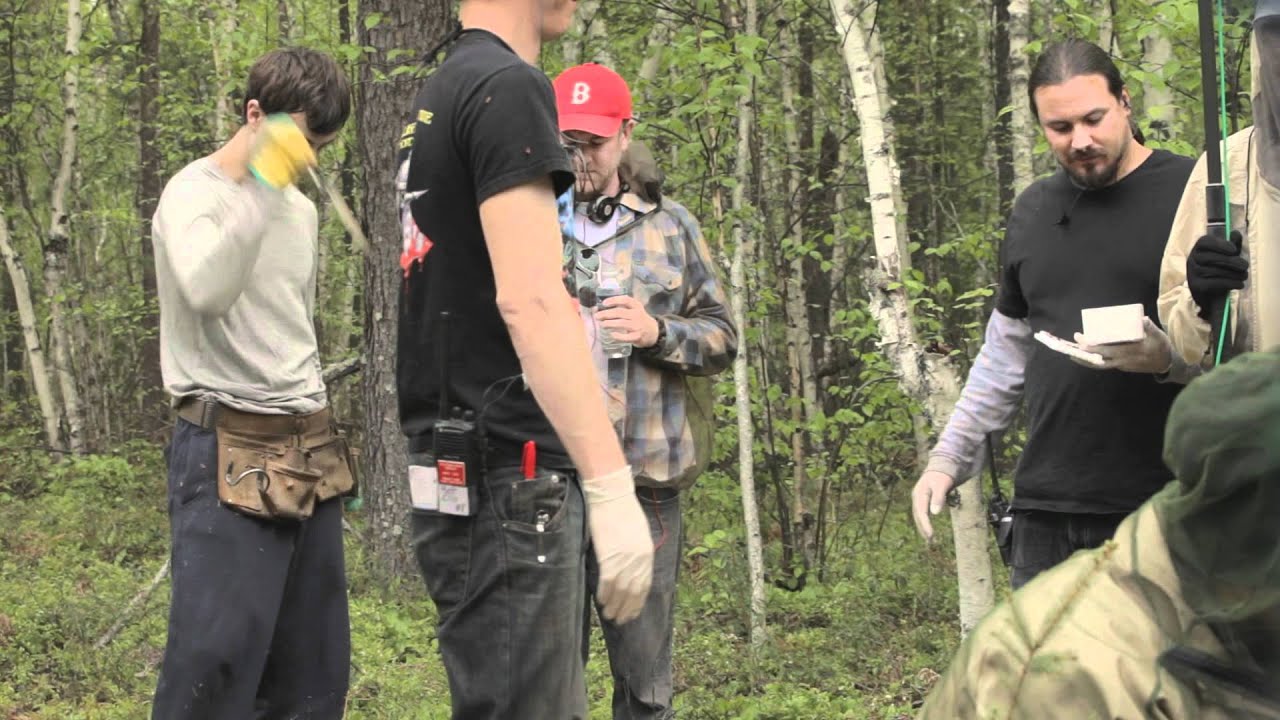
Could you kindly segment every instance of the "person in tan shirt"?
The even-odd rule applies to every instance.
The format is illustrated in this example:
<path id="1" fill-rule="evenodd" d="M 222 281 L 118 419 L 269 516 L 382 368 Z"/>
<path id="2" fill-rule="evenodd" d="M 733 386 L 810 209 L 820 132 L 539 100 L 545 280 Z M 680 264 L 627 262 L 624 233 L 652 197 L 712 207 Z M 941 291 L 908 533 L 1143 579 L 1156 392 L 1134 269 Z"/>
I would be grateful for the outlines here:
<path id="1" fill-rule="evenodd" d="M 1225 142 L 1226 178 L 1229 195 L 1231 232 L 1236 244 L 1206 235 L 1206 157 L 1202 155 L 1193 170 L 1177 212 L 1161 266 L 1158 311 L 1177 352 L 1188 362 L 1210 368 L 1216 361 L 1218 338 L 1210 338 L 1210 305 L 1230 290 L 1232 313 L 1224 350 L 1225 358 L 1244 352 L 1268 349 L 1280 341 L 1280 326 L 1271 320 L 1280 310 L 1280 249 L 1275 234 L 1280 225 L 1280 1 L 1264 0 L 1257 3 L 1251 51 L 1253 125 L 1231 135 Z"/>

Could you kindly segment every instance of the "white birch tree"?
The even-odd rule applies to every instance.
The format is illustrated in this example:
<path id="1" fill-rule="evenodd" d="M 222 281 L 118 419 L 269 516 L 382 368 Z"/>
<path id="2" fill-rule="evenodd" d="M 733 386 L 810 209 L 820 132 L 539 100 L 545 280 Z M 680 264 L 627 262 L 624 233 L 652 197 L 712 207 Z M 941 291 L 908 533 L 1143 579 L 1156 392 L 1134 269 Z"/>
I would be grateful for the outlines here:
<path id="1" fill-rule="evenodd" d="M 63 85 L 64 110 L 60 159 L 51 194 L 51 219 L 44 249 L 44 277 L 50 312 L 50 329 L 55 373 L 68 425 L 67 445 L 72 453 L 80 454 L 85 451 L 83 416 L 72 365 L 70 333 L 67 326 L 65 303 L 63 297 L 63 283 L 69 244 L 69 220 L 67 201 L 77 151 L 79 128 L 78 112 L 79 92 L 79 48 L 82 31 L 81 6 L 79 0 L 68 0 Z"/>
<path id="2" fill-rule="evenodd" d="M 869 308 L 880 329 L 881 347 L 895 369 L 904 394 L 920 405 L 922 413 L 916 416 L 917 449 L 921 460 L 928 449 L 928 432 L 942 429 L 959 395 L 960 383 L 956 370 L 941 355 L 925 352 L 918 340 L 905 283 L 911 263 L 899 230 L 902 219 L 894 201 L 898 172 L 894 151 L 883 126 L 884 109 L 868 40 L 877 30 L 864 28 L 851 0 L 831 0 L 837 32 L 842 42 L 843 57 L 852 82 L 854 110 L 858 118 L 861 146 L 867 176 L 875 255 L 864 269 L 864 283 L 869 295 Z M 956 547 L 961 631 L 967 633 L 994 604 L 994 591 L 980 487 L 975 483 L 965 483 L 958 490 L 960 502 L 951 512 Z"/>
<path id="3" fill-rule="evenodd" d="M 1030 0 L 1009 0 L 1009 56 L 1011 117 L 1010 130 L 1013 153 L 1013 183 L 1015 196 L 1027 188 L 1034 179 L 1033 152 L 1036 134 L 1036 125 L 1027 97 L 1030 67 L 1027 49 L 1030 31 Z"/>
<path id="4" fill-rule="evenodd" d="M 15 296 L 31 380 L 41 412 L 47 445 L 52 448 L 60 448 L 60 411 L 54 394 L 52 382 L 40 336 L 37 317 L 28 275 L 24 264 L 12 245 L 4 209 L 0 207 L 0 254 L 7 269 Z"/>
<path id="5" fill-rule="evenodd" d="M 746 316 L 746 266 L 754 257 L 755 241 L 744 226 L 744 216 L 747 206 L 745 193 L 750 180 L 750 158 L 751 121 L 755 98 L 755 62 L 751 62 L 748 90 L 737 99 L 737 134 L 734 161 L 734 184 L 731 195 L 733 252 L 730 271 L 730 297 L 734 322 L 739 331 L 738 353 L 733 366 L 738 429 L 739 475 L 742 499 L 750 581 L 750 643 L 753 648 L 760 648 L 767 639 L 766 611 L 762 539 L 755 488 L 754 461 L 754 431 L 752 419 Z M 736 33 L 753 39 L 757 34 L 757 13 L 756 0 L 745 0 L 745 9 L 742 17 L 732 16 L 730 24 Z"/>

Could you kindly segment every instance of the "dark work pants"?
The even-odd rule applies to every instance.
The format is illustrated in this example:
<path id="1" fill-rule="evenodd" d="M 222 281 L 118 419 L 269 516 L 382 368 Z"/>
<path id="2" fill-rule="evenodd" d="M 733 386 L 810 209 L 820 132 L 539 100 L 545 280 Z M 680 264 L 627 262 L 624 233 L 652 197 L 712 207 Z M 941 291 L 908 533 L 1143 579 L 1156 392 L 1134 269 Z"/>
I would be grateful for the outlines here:
<path id="1" fill-rule="evenodd" d="M 1015 511 L 1012 532 L 1012 554 L 1010 572 L 1011 586 L 1016 590 L 1040 573 L 1061 563 L 1077 551 L 1096 548 L 1112 537 L 1119 524 L 1126 518 L 1127 514 L 1103 514 L 1063 513 L 1035 510 Z"/>
<path id="2" fill-rule="evenodd" d="M 620 625 L 599 615 L 599 604 L 589 603 L 584 613 L 583 662 L 587 660 L 592 609 L 593 604 L 604 635 L 613 680 L 612 713 L 613 720 L 669 720 L 674 717 L 672 659 L 676 586 L 682 557 L 683 529 L 679 492 L 673 489 L 641 487 L 635 493 L 648 520 L 655 549 L 652 587 L 641 613 L 637 618 Z M 599 582 L 599 569 L 593 552 L 587 552 L 587 591 L 593 598 Z"/>
<path id="3" fill-rule="evenodd" d="M 585 581 L 586 526 L 584 500 L 574 472 L 540 470 L 537 479 L 523 480 L 518 467 L 491 470 L 479 483 L 476 514 L 464 517 L 414 509 L 412 513 L 413 549 L 429 593 L 438 611 L 438 645 L 449 680 L 453 720 L 583 720 L 587 717 L 584 674 L 580 653 Z M 431 462 L 420 455 L 410 456 L 411 465 Z"/>
<path id="4" fill-rule="evenodd" d="M 172 584 L 167 646 L 152 709 L 153 720 L 325 720 L 342 717 L 349 680 L 350 654 L 349 624 L 342 538 L 342 502 L 337 499 L 318 504 L 312 518 L 302 522 L 275 522 L 253 519 L 219 505 L 216 472 L 217 445 L 214 432 L 178 419 L 168 454 L 168 487 L 172 545 Z"/>

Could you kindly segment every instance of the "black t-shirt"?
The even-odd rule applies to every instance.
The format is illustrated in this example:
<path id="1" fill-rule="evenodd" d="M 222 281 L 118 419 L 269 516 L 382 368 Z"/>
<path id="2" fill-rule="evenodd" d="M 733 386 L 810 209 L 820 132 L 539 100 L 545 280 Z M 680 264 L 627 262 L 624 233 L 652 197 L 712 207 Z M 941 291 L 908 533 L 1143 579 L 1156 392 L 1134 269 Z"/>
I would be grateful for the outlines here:
<path id="1" fill-rule="evenodd" d="M 1018 197 L 1010 217 L 1001 254 L 1002 276 L 996 309 L 1010 317 L 1027 319 L 1033 332 L 1043 330 L 1069 341 L 1081 330 L 1081 309 L 1142 302 L 1146 315 L 1158 323 L 1157 307 L 1159 269 L 1175 212 L 1195 160 L 1157 149 L 1143 164 L 1112 186 L 1083 192 L 1061 171 L 1032 185 Z M 1161 457 L 1164 423 L 1180 385 L 1158 383 L 1153 375 L 1088 369 L 1036 341 L 1027 360 L 1024 394 L 1027 413 L 1027 442 L 1015 474 L 1015 508 L 1088 513 L 1130 512 L 1172 478 Z"/>
<path id="2" fill-rule="evenodd" d="M 563 217 L 571 220 L 573 176 L 567 153 L 561 144 L 552 87 L 544 73 L 520 59 L 499 37 L 480 29 L 464 32 L 435 72 L 426 80 L 415 101 L 412 121 L 401 140 L 397 182 L 402 191 L 401 208 L 403 251 L 400 262 L 404 277 L 400 301 L 397 370 L 400 421 L 411 451 L 430 450 L 431 429 L 439 414 L 441 373 L 440 312 L 448 311 L 448 404 L 483 415 L 491 465 L 519 464 L 522 444 L 529 439 L 538 444 L 540 464 L 569 466 L 564 447 L 533 397 L 520 380 L 521 366 L 496 303 L 495 281 L 479 215 L 479 204 L 499 192 L 550 175 Z"/>

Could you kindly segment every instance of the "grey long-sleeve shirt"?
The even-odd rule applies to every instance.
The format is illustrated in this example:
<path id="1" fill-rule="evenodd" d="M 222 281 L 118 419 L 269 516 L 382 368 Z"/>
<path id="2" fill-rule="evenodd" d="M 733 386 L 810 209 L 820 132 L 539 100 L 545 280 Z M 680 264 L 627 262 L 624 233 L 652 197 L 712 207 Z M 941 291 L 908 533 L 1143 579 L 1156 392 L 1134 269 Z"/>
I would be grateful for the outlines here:
<path id="1" fill-rule="evenodd" d="M 326 400 L 313 321 L 318 250 L 317 214 L 314 204 L 293 186 L 277 192 L 253 180 L 233 182 L 213 161 L 205 157 L 186 166 L 166 186 L 152 221 L 161 318 L 160 347 L 163 384 L 175 403 L 188 396 L 209 396 L 240 410 L 267 413 L 308 413 L 324 408 Z"/>
<path id="2" fill-rule="evenodd" d="M 982 465 L 981 447 L 986 434 L 1008 428 L 1021 403 L 1027 360 L 1033 340 L 1032 329 L 1026 319 L 1014 319 L 997 311 L 992 312 L 985 331 L 984 343 L 979 351 L 951 417 L 930 454 L 927 470 L 943 472 L 961 483 L 979 473 Z"/>
<path id="3" fill-rule="evenodd" d="M 976 358 L 952 415 L 930 454 L 926 470 L 944 472 L 959 484 L 977 475 L 982 469 L 983 457 L 981 450 L 986 434 L 1006 429 L 1011 423 L 1021 403 L 1027 362 L 1034 339 L 1030 324 L 1024 319 L 1014 319 L 994 310 L 985 329 L 984 343 Z M 1174 352 L 1172 370 L 1160 381 L 1184 383 L 1199 374 L 1198 368 L 1189 366 Z"/>

